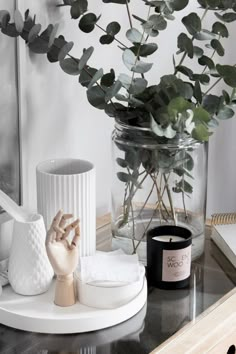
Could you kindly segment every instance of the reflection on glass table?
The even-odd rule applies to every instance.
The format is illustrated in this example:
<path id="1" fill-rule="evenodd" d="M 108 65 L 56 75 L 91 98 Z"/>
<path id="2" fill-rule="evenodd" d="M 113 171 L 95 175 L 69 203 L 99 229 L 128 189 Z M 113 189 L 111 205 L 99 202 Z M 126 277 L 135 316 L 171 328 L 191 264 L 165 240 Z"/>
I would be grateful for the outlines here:
<path id="1" fill-rule="evenodd" d="M 207 229 L 207 236 L 204 255 L 192 263 L 191 285 L 188 289 L 172 290 L 163 290 L 152 288 L 149 289 L 148 301 L 146 306 L 135 316 L 131 319 L 119 325 L 107 329 L 94 332 L 74 335 L 45 335 L 25 332 L 13 329 L 0 325 L 0 352 L 5 354 L 18 353 L 36 353 L 40 354 L 59 353 L 100 354 L 145 354 L 149 353 L 159 345 L 174 334 L 185 325 L 194 319 L 232 289 L 236 284 L 236 277 L 235 270 L 224 256 L 210 240 L 210 229 Z M 108 234 L 109 228 L 105 227 L 99 231 L 101 238 Z"/>

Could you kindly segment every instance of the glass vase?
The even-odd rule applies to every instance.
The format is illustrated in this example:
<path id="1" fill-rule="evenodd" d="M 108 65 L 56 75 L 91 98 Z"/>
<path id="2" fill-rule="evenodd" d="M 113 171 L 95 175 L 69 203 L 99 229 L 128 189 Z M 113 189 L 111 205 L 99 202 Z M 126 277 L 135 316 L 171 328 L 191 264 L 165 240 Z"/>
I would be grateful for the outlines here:
<path id="1" fill-rule="evenodd" d="M 192 233 L 193 237 L 192 254 L 192 259 L 197 259 L 204 251 L 204 234 L 206 199 L 207 173 L 207 144 L 198 142 L 189 137 L 178 137 L 169 141 L 159 138 L 148 128 L 142 128 L 134 126 L 130 126 L 117 122 L 112 135 L 113 156 L 112 207 L 112 249 L 122 248 L 128 254 L 137 253 L 141 262 L 146 266 L 146 234 L 149 229 L 159 225 L 176 225 L 188 228 Z"/>

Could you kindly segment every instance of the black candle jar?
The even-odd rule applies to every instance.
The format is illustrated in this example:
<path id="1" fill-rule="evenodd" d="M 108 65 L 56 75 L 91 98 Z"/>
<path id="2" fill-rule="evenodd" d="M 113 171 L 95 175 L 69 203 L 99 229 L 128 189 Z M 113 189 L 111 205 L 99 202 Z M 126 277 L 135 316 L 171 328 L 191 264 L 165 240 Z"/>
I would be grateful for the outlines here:
<path id="1" fill-rule="evenodd" d="M 191 253 L 192 235 L 189 229 L 177 226 L 160 226 L 152 229 L 147 232 L 147 273 L 148 285 L 164 289 L 174 289 L 183 288 L 189 286 L 191 267 Z"/>

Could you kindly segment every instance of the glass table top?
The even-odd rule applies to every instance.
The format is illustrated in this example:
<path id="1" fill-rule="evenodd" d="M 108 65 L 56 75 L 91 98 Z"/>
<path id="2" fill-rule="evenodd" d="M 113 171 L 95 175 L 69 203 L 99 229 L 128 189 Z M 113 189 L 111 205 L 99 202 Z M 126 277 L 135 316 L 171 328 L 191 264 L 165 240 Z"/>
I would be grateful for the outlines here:
<path id="1" fill-rule="evenodd" d="M 182 327 L 194 319 L 236 286 L 236 273 L 233 267 L 221 252 L 210 239 L 210 228 L 206 228 L 206 233 L 205 252 L 203 256 L 192 263 L 191 284 L 188 289 L 170 290 L 163 290 L 150 287 L 147 304 L 136 316 L 119 325 L 106 329 L 94 332 L 82 334 L 64 335 L 50 335 L 31 333 L 17 330 L 1 325 L 0 326 L 0 353 L 8 354 L 15 353 L 34 353 L 38 354 L 61 353 L 102 354 L 145 354 L 149 353 L 178 331 Z"/>

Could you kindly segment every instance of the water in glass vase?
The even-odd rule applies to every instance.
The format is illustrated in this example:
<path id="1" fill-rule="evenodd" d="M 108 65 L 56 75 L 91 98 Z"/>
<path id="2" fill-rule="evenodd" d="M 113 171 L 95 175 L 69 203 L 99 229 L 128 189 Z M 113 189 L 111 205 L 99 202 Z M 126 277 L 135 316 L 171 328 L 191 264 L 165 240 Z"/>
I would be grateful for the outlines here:
<path id="1" fill-rule="evenodd" d="M 194 259 L 201 255 L 204 249 L 204 230 L 205 218 L 207 149 L 205 145 L 191 139 L 174 141 L 168 144 L 160 143 L 148 128 L 136 128 L 117 124 L 113 136 L 113 148 L 114 166 L 112 200 L 112 233 L 113 237 L 112 244 L 114 249 L 121 248 L 128 254 L 138 253 L 141 263 L 146 264 L 146 233 L 149 229 L 159 225 L 176 225 L 186 227 L 191 231 L 193 236 L 192 257 Z"/>

